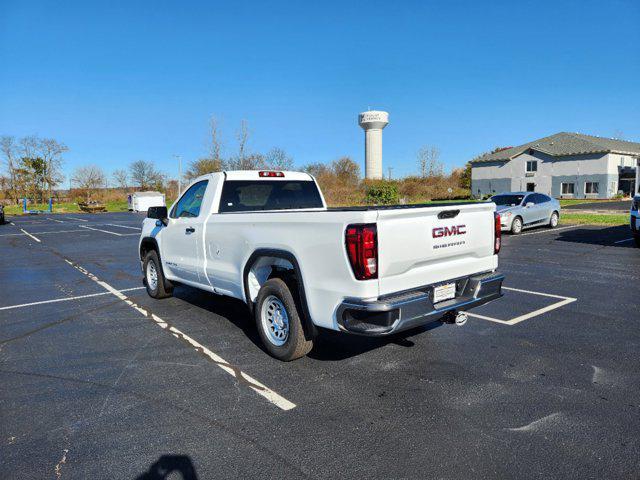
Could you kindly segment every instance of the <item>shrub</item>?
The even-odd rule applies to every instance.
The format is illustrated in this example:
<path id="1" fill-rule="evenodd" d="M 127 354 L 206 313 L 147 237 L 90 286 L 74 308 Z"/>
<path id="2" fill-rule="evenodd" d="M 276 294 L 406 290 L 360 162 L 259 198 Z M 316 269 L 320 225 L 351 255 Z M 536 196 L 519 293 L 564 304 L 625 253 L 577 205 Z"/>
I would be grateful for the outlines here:
<path id="1" fill-rule="evenodd" d="M 373 182 L 368 184 L 365 189 L 365 200 L 366 204 L 383 205 L 397 204 L 399 201 L 398 185 L 394 182 L 381 180 L 383 181 Z"/>

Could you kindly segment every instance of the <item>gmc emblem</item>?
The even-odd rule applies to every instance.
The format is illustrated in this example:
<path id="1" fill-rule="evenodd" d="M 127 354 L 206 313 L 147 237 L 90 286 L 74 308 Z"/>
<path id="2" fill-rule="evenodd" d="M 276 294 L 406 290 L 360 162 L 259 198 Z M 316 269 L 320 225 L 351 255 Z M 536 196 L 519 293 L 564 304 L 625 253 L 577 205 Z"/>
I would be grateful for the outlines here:
<path id="1" fill-rule="evenodd" d="M 444 227 L 439 227 L 433 228 L 432 233 L 433 238 L 437 238 L 450 236 L 461 235 L 466 234 L 466 225 L 456 225 L 458 226 Z"/>

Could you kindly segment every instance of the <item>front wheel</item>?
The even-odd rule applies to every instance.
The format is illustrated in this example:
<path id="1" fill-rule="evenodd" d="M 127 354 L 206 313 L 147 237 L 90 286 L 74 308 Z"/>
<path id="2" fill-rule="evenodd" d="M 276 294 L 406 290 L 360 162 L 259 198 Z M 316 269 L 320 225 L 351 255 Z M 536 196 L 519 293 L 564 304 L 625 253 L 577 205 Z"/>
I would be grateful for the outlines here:
<path id="1" fill-rule="evenodd" d="M 551 215 L 549 223 L 549 228 L 556 228 L 559 222 L 559 217 L 558 213 L 554 211 Z"/>
<path id="2" fill-rule="evenodd" d="M 173 286 L 164 276 L 157 252 L 154 249 L 146 253 L 143 263 L 144 281 L 147 292 L 152 298 L 159 299 L 170 297 L 173 291 Z"/>
<path id="3" fill-rule="evenodd" d="M 511 229 L 511 233 L 515 235 L 520 234 L 522 230 L 523 222 L 522 224 L 522 219 L 519 217 L 515 217 L 512 222 Z"/>
<path id="4" fill-rule="evenodd" d="M 264 283 L 259 292 L 255 306 L 254 312 L 257 328 L 262 342 L 268 352 L 274 357 L 283 361 L 292 361 L 305 355 L 313 348 L 313 341 L 306 339 L 301 319 L 294 299 L 286 283 L 278 278 L 273 278 Z"/>

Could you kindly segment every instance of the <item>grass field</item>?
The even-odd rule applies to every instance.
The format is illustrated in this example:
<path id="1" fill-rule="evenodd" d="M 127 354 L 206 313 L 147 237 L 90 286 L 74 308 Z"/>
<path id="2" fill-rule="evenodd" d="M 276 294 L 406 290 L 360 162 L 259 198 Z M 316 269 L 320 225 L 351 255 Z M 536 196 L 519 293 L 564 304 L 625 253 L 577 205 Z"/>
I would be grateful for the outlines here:
<path id="1" fill-rule="evenodd" d="M 612 226 L 625 225 L 629 223 L 629 215 L 621 214 L 592 214 L 570 213 L 565 213 L 563 212 L 561 216 L 561 222 L 567 224 L 580 224 L 603 225 L 608 225 Z"/>

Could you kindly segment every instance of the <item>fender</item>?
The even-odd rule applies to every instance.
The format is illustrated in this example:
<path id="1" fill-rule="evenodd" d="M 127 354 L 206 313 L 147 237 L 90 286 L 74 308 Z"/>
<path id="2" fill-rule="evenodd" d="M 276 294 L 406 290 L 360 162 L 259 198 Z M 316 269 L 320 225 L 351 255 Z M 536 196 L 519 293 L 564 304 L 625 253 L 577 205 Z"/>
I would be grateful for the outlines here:
<path id="1" fill-rule="evenodd" d="M 245 302 L 249 308 L 250 312 L 254 314 L 254 304 L 249 297 L 248 274 L 251 267 L 257 258 L 265 256 L 281 258 L 290 262 L 293 266 L 297 278 L 298 290 L 298 296 L 302 310 L 303 318 L 303 326 L 307 339 L 313 339 L 317 334 L 317 328 L 313 322 L 308 307 L 303 280 L 300 267 L 295 255 L 288 251 L 276 249 L 262 248 L 254 251 L 245 264 L 243 271 L 243 283 Z"/>

